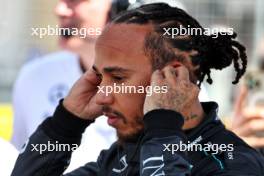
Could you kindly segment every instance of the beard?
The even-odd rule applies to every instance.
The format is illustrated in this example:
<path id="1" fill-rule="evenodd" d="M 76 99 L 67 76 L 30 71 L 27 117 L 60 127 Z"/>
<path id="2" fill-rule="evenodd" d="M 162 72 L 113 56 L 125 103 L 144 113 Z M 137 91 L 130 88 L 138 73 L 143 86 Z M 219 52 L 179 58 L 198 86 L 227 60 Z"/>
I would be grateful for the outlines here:
<path id="1" fill-rule="evenodd" d="M 69 30 L 62 32 L 61 38 L 62 37 L 66 39 L 68 39 L 72 37 L 73 35 L 71 30 L 69 28 Z M 62 30 L 61 29 L 61 31 L 62 31 Z"/>
<path id="2" fill-rule="evenodd" d="M 110 113 L 114 114 L 120 118 L 121 118 L 123 124 L 118 127 L 113 127 L 116 129 L 117 139 L 118 144 L 123 145 L 124 143 L 131 142 L 136 142 L 141 134 L 143 133 L 144 129 L 143 117 L 141 116 L 136 116 L 132 118 L 129 119 L 124 116 L 121 112 L 115 110 L 108 106 L 103 106 L 102 108 L 102 112 L 106 113 Z"/>
<path id="3" fill-rule="evenodd" d="M 142 117 L 136 117 L 134 121 L 132 122 L 125 122 L 127 127 L 131 130 L 129 130 L 125 132 L 120 131 L 122 130 L 117 129 L 117 140 L 118 144 L 123 145 L 125 144 L 123 143 L 132 143 L 137 142 L 140 137 L 142 134 L 144 130 L 144 126 Z"/>

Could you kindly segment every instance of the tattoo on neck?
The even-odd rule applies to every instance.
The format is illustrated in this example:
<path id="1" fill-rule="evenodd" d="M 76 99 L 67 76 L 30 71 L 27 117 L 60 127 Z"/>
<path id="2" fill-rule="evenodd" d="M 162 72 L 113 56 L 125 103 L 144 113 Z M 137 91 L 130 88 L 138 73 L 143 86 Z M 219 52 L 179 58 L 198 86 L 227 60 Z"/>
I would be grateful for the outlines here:
<path id="1" fill-rule="evenodd" d="M 184 118 L 185 120 L 186 121 L 191 120 L 199 117 L 198 116 L 197 114 L 191 114 L 191 115 Z"/>

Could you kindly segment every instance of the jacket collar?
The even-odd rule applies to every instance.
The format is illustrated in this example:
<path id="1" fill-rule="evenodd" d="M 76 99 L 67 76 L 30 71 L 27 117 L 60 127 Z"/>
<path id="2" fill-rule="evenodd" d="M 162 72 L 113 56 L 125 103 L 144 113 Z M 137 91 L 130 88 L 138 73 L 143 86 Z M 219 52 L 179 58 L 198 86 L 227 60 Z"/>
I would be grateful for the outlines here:
<path id="1" fill-rule="evenodd" d="M 220 120 L 217 115 L 218 109 L 218 104 L 214 102 L 203 102 L 202 105 L 203 109 L 206 114 L 206 116 L 200 124 L 196 127 L 190 130 L 184 132 L 186 133 L 189 142 L 190 141 L 191 142 L 201 138 L 201 141 L 205 140 L 213 135 L 221 129 L 221 131 L 224 127 L 224 126 Z M 135 145 L 135 143 L 126 143 L 124 148 L 122 148 L 126 150 L 122 151 L 127 154 L 127 158 L 129 162 L 138 162 L 138 160 L 140 152 L 132 152 L 130 151 L 135 151 L 139 144 Z"/>

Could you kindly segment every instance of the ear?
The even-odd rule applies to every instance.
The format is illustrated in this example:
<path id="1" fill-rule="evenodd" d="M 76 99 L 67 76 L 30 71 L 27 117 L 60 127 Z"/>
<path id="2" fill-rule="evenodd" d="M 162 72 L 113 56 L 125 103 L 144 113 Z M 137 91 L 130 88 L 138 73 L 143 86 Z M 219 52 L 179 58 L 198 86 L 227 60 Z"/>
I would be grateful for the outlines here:
<path id="1" fill-rule="evenodd" d="M 190 64 L 184 63 L 177 61 L 173 60 L 175 61 L 172 61 L 166 65 L 170 65 L 174 67 L 175 68 L 182 66 L 184 66 L 188 69 L 189 73 L 189 78 L 191 81 L 191 82 L 196 84 L 197 80 L 197 78 L 195 74 L 195 70 L 200 66 L 196 67 L 194 67 Z"/>

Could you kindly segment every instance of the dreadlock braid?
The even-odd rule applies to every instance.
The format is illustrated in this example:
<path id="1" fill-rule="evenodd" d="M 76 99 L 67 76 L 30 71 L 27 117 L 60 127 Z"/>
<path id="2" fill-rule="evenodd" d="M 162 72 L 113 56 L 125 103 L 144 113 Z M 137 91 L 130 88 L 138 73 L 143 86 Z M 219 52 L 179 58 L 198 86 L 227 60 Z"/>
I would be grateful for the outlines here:
<path id="1" fill-rule="evenodd" d="M 210 75 L 211 73 L 211 69 L 221 70 L 229 66 L 233 63 L 236 74 L 235 80 L 231 83 L 236 84 L 246 71 L 247 61 L 246 51 L 245 47 L 238 42 L 234 40 L 236 37 L 236 33 L 229 35 L 226 33 L 218 33 L 218 37 L 214 38 L 214 35 L 204 35 L 205 29 L 196 20 L 181 9 L 169 6 L 168 4 L 162 3 L 156 3 L 152 4 L 148 4 L 132 10 L 127 11 L 113 19 L 113 23 L 139 24 L 140 25 L 149 23 L 153 25 L 154 30 L 152 34 L 147 35 L 145 41 L 145 51 L 152 59 L 154 69 L 162 68 L 167 63 L 173 60 L 177 59 L 182 62 L 184 58 L 179 54 L 183 51 L 191 53 L 196 50 L 196 54 L 190 54 L 191 61 L 194 66 L 199 66 L 195 73 L 194 73 L 197 79 L 199 87 L 206 75 L 207 77 L 207 82 L 211 85 L 213 81 Z M 192 28 L 198 28 L 203 31 L 202 35 L 190 35 L 173 37 L 164 35 L 164 28 L 178 28 L 181 26 Z M 178 52 L 174 52 L 176 48 Z"/>

